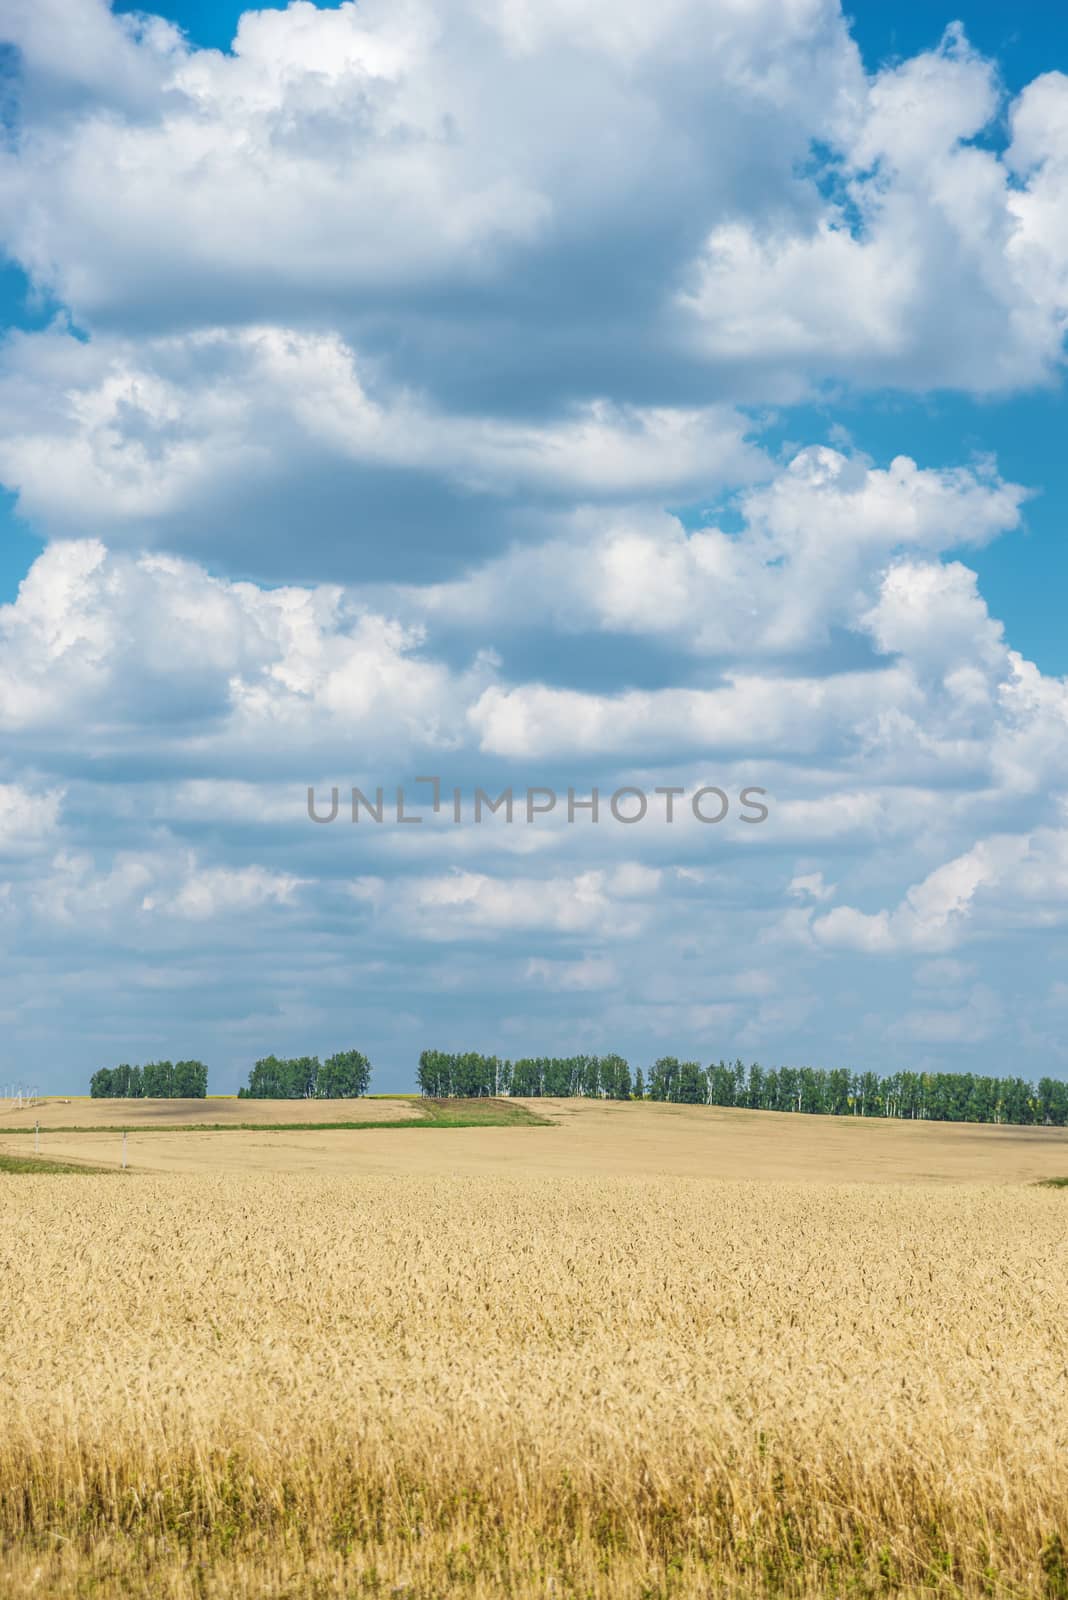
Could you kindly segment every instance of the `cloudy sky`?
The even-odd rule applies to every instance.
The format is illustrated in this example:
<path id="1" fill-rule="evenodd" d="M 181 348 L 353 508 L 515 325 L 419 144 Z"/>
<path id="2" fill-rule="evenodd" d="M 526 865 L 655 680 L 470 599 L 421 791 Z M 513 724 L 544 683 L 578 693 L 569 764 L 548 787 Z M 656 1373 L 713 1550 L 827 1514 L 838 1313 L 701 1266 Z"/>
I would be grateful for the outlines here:
<path id="1" fill-rule="evenodd" d="M 662 1053 L 863 1068 L 933 1067 L 1068 1075 L 1068 634 L 1063 370 L 1068 256 L 1068 29 L 1045 4 L 920 4 L 783 0 L 372 0 L 243 12 L 227 0 L 186 0 L 155 16 L 95 0 L 5 0 L 0 51 L 0 539 L 0 890 L 2 1077 L 80 1091 L 97 1065 L 195 1054 L 230 1091 L 260 1054 L 365 1049 L 379 1089 L 410 1088 L 422 1046 L 522 1054 L 617 1050 L 643 1065 Z M 414 825 L 347 821 L 351 786 L 428 801 L 429 774 L 464 801 Z M 619 786 L 683 790 L 676 817 L 617 823 L 605 803 Z M 555 811 L 473 823 L 470 798 L 554 787 Z M 722 823 L 699 823 L 686 797 L 709 785 L 732 799 Z M 337 823 L 308 820 L 307 786 L 343 794 Z M 746 785 L 767 790 L 767 821 L 746 824 L 736 799 Z M 603 805 L 567 818 L 566 791 Z"/>

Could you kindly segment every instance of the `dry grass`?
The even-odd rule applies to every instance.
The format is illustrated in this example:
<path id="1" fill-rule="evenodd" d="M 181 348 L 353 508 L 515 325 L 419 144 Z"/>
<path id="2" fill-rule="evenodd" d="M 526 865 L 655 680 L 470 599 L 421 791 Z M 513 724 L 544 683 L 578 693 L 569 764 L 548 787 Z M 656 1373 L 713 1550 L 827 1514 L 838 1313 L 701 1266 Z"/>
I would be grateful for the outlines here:
<path id="1" fill-rule="evenodd" d="M 5 1322 L 0 1341 L 0 1592 L 112 1597 L 446 1596 L 635 1600 L 722 1595 L 1068 1595 L 1068 1258 L 1064 1194 L 1036 1187 L 877 1185 L 612 1176 L 447 1176 L 454 1135 L 424 1136 L 440 1166 L 428 1176 L 253 1175 L 0 1179 Z M 553 1130 L 486 1130 L 530 1147 Z"/>

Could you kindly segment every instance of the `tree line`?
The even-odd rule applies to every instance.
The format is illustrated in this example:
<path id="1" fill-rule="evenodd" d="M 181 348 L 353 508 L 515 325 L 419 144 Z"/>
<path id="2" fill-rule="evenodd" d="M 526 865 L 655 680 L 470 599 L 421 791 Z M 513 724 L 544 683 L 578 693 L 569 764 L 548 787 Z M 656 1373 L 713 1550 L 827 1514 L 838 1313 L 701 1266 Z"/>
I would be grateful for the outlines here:
<path id="1" fill-rule="evenodd" d="M 1068 1084 L 1045 1076 L 1035 1084 L 1021 1078 L 947 1072 L 929 1073 L 903 1071 L 883 1076 L 870 1072 L 804 1067 L 763 1068 L 759 1063 L 717 1061 L 707 1065 L 666 1056 L 657 1060 L 645 1075 L 618 1055 L 508 1060 L 493 1056 L 425 1050 L 419 1058 L 418 1087 L 423 1095 L 438 1098 L 498 1095 L 640 1099 L 798 1113 L 1061 1126 L 1068 1125 Z"/>
<path id="2" fill-rule="evenodd" d="M 424 1049 L 419 1058 L 417 1081 L 421 1094 L 436 1098 L 498 1096 L 581 1096 L 629 1100 L 636 1091 L 627 1061 L 618 1055 L 559 1058 L 525 1058 L 514 1061 L 472 1053 L 456 1054 Z"/>
<path id="3" fill-rule="evenodd" d="M 114 1068 L 101 1068 L 92 1075 L 90 1082 L 90 1095 L 94 1098 L 206 1098 L 208 1070 L 204 1063 L 194 1060 L 184 1060 L 174 1063 L 167 1061 L 150 1062 L 143 1065 L 121 1064 Z"/>
<path id="4" fill-rule="evenodd" d="M 250 1072 L 248 1086 L 238 1089 L 238 1098 L 298 1099 L 307 1098 L 329 1099 L 358 1097 L 367 1094 L 372 1069 L 367 1057 L 355 1049 L 334 1054 L 321 1063 L 318 1057 L 280 1058 L 270 1055 L 257 1061 Z"/>
<path id="5" fill-rule="evenodd" d="M 421 1095 L 434 1098 L 521 1097 L 581 1097 L 700 1104 L 782 1112 L 1065 1127 L 1068 1123 L 1068 1084 L 1045 1076 L 1034 1084 L 1020 1077 L 947 1072 L 931 1073 L 903 1071 L 887 1075 L 837 1069 L 747 1066 L 740 1060 L 702 1063 L 661 1056 L 645 1073 L 618 1054 L 508 1059 L 488 1055 L 424 1050 L 419 1057 L 417 1080 Z M 300 1099 L 356 1098 L 368 1093 L 372 1068 L 367 1056 L 354 1048 L 326 1058 L 265 1056 L 255 1063 L 239 1098 Z M 92 1098 L 205 1098 L 209 1069 L 200 1061 L 158 1062 L 98 1069 L 90 1080 Z"/>

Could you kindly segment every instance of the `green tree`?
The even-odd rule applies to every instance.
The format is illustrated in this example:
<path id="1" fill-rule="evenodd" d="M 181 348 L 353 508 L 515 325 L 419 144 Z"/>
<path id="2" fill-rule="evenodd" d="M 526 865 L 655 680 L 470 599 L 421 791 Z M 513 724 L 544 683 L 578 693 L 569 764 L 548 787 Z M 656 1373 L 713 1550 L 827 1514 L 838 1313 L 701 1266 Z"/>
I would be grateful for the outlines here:
<path id="1" fill-rule="evenodd" d="M 285 1075 L 286 1062 L 272 1054 L 257 1061 L 250 1072 L 246 1096 L 253 1098 L 287 1098 L 287 1085 Z"/>
<path id="2" fill-rule="evenodd" d="M 450 1074 L 451 1057 L 440 1051 L 426 1049 L 420 1053 L 417 1077 L 417 1083 L 421 1094 L 434 1098 L 446 1097 L 450 1092 L 451 1079 Z"/>
<path id="3" fill-rule="evenodd" d="M 320 1064 L 318 1058 L 313 1056 L 287 1059 L 285 1076 L 288 1092 L 286 1097 L 293 1099 L 314 1097 L 317 1078 Z"/>
<path id="4" fill-rule="evenodd" d="M 542 1093 L 542 1063 L 534 1058 L 522 1058 L 512 1063 L 512 1075 L 511 1092 L 514 1096 L 527 1097 L 540 1097 Z"/>
<path id="5" fill-rule="evenodd" d="M 735 1106 L 737 1089 L 734 1071 L 723 1059 L 709 1065 L 706 1077 L 708 1103 L 717 1106 Z"/>
<path id="6" fill-rule="evenodd" d="M 543 1094 L 547 1096 L 566 1097 L 573 1093 L 574 1064 L 571 1058 L 546 1058 L 543 1063 Z"/>
<path id="7" fill-rule="evenodd" d="M 850 1098 L 850 1074 L 848 1069 L 833 1069 L 828 1073 L 825 1094 L 825 1109 L 829 1114 L 844 1115 L 848 1113 Z"/>
<path id="8" fill-rule="evenodd" d="M 173 1093 L 175 1097 L 186 1098 L 205 1098 L 207 1093 L 207 1066 L 196 1060 L 184 1060 L 175 1063 L 173 1075 Z"/>
<path id="9" fill-rule="evenodd" d="M 702 1104 L 706 1102 L 708 1085 L 706 1075 L 698 1062 L 687 1061 L 679 1064 L 677 1079 L 675 1098 L 679 1103 L 694 1104 Z"/>
<path id="10" fill-rule="evenodd" d="M 580 1095 L 701 1103 L 803 1113 L 969 1121 L 1036 1122 L 1051 1126 L 1068 1126 L 1068 1084 L 1044 1077 L 1037 1087 L 1018 1077 L 1000 1079 L 968 1073 L 921 1074 L 904 1069 L 881 1077 L 873 1071 L 853 1074 L 845 1068 L 788 1067 L 770 1068 L 720 1060 L 707 1068 L 667 1055 L 650 1067 L 647 1081 L 640 1067 L 632 1078 L 626 1059 L 616 1055 L 522 1058 L 513 1062 L 474 1053 L 456 1054 L 424 1050 L 419 1058 L 418 1081 L 421 1093 L 437 1096 L 510 1094 L 523 1097 Z M 331 1062 L 321 1069 L 313 1057 L 284 1062 L 272 1057 L 256 1064 L 246 1093 L 299 1094 L 326 1091 L 332 1072 Z M 95 1093 L 136 1092 L 137 1068 L 122 1068 L 94 1077 Z M 145 1067 L 146 1083 L 153 1082 L 154 1067 Z"/>
<path id="11" fill-rule="evenodd" d="M 144 1096 L 150 1098 L 169 1098 L 174 1096 L 174 1069 L 171 1061 L 159 1061 L 145 1064 L 142 1070 Z"/>
<path id="12" fill-rule="evenodd" d="M 371 1067 L 367 1057 L 357 1050 L 350 1050 L 332 1055 L 323 1062 L 316 1077 L 315 1093 L 318 1098 L 350 1098 L 366 1095 L 370 1083 Z"/>
<path id="13" fill-rule="evenodd" d="M 1036 1100 L 1036 1120 L 1045 1126 L 1065 1126 L 1068 1121 L 1068 1084 L 1048 1078 L 1042 1078 L 1038 1085 Z"/>
<path id="14" fill-rule="evenodd" d="M 679 1067 L 678 1059 L 674 1057 L 663 1057 L 656 1061 L 650 1071 L 647 1093 L 650 1100 L 657 1101 L 670 1101 L 675 1098 L 677 1090 Z"/>
<path id="15" fill-rule="evenodd" d="M 807 1067 L 800 1070 L 798 1088 L 799 1092 L 798 1111 L 809 1114 L 822 1114 L 825 1110 L 826 1093 L 825 1074 L 821 1071 Z"/>
<path id="16" fill-rule="evenodd" d="M 599 1068 L 601 1091 L 605 1097 L 620 1100 L 628 1100 L 631 1095 L 631 1076 L 628 1062 L 620 1055 L 609 1055 L 600 1059 Z"/>

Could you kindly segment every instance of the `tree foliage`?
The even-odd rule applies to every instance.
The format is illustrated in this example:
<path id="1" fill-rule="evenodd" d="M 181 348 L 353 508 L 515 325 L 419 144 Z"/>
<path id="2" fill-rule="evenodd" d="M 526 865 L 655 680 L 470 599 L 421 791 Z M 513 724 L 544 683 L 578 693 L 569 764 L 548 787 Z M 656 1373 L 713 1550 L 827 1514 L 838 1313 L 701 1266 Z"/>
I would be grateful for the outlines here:
<path id="1" fill-rule="evenodd" d="M 793 1113 L 1064 1126 L 1068 1120 L 1068 1084 L 1044 1077 L 1036 1086 L 1018 1077 L 1001 1078 L 967 1073 L 920 1073 L 904 1071 L 882 1077 L 871 1071 L 854 1073 L 846 1069 L 795 1068 L 784 1066 L 777 1069 L 721 1060 L 696 1071 L 696 1086 L 692 1065 L 664 1057 L 650 1072 L 648 1095 L 650 1099 L 684 1101 Z"/>
<path id="2" fill-rule="evenodd" d="M 367 1057 L 357 1050 L 348 1050 L 332 1055 L 324 1063 L 314 1056 L 282 1058 L 271 1055 L 257 1061 L 250 1072 L 248 1086 L 238 1091 L 240 1098 L 294 1099 L 313 1098 L 327 1099 L 359 1097 L 366 1094 L 370 1083 L 371 1067 Z"/>
<path id="3" fill-rule="evenodd" d="M 206 1098 L 208 1070 L 204 1063 L 194 1060 L 184 1060 L 179 1062 L 161 1061 L 147 1063 L 143 1066 L 121 1064 L 114 1068 L 101 1068 L 90 1079 L 90 1093 L 92 1098 Z"/>
<path id="4" fill-rule="evenodd" d="M 630 1099 L 632 1092 L 629 1064 L 620 1055 L 528 1058 L 511 1061 L 492 1056 L 426 1050 L 420 1055 L 417 1079 L 421 1093 L 434 1098 L 494 1095 L 574 1097 L 579 1096 Z"/>

